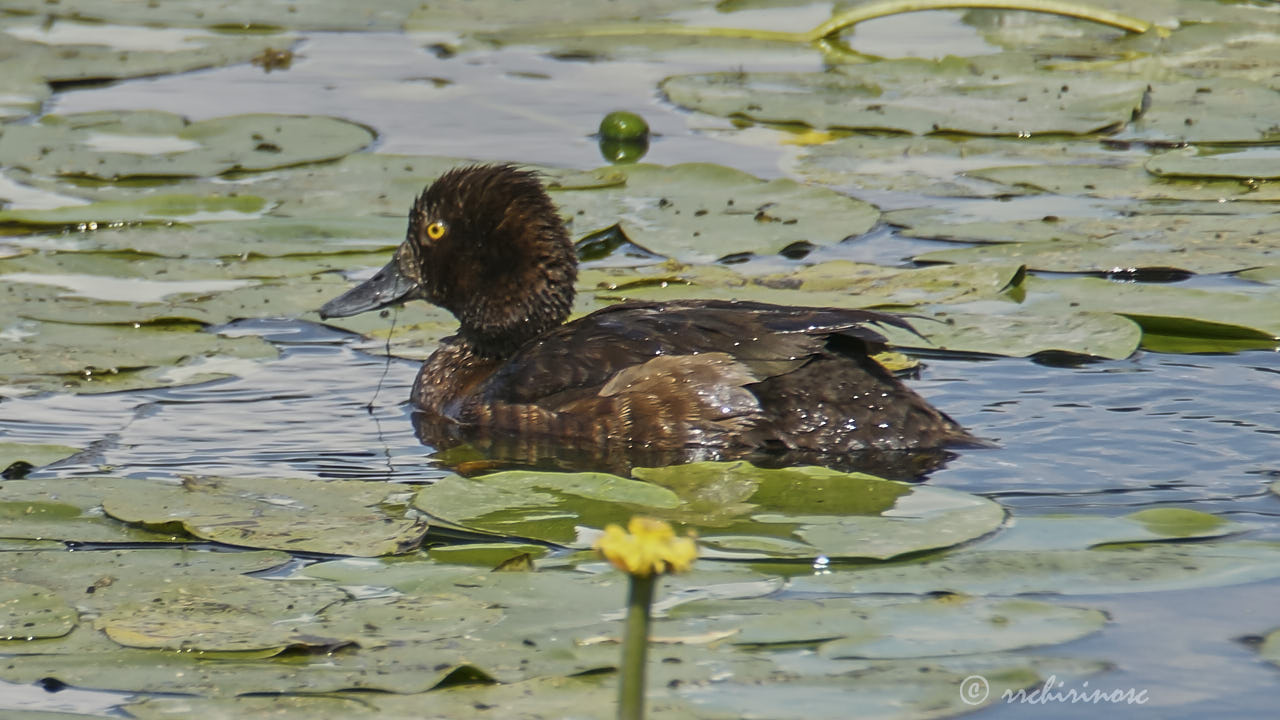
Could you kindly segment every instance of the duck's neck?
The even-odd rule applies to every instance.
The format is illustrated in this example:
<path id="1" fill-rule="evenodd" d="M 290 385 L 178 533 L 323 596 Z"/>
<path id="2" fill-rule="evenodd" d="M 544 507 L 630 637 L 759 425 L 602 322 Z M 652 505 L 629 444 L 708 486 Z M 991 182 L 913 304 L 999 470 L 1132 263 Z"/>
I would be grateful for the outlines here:
<path id="1" fill-rule="evenodd" d="M 566 272 L 564 268 L 546 268 L 548 274 L 535 288 L 525 288 L 506 294 L 508 299 L 501 307 L 485 308 L 473 318 L 460 317 L 459 339 L 476 357 L 488 359 L 504 359 L 511 356 L 525 344 L 564 323 L 571 311 L 575 295 L 576 268 L 570 266 Z"/>

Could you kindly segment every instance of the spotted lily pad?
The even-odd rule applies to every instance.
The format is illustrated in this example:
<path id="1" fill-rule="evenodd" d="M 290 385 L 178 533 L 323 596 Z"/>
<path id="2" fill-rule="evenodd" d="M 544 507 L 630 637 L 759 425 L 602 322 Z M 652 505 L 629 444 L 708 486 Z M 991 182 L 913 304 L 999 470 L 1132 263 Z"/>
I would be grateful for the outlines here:
<path id="1" fill-rule="evenodd" d="M 1030 189 L 1063 195 L 1079 195 L 1100 198 L 1150 200 L 1241 201 L 1272 202 L 1280 199 L 1280 187 L 1273 184 L 1256 184 L 1234 179 L 1195 179 L 1155 178 L 1137 163 L 1120 166 L 1080 164 L 1076 165 L 1024 165 L 990 168 L 973 171 L 967 175 L 1023 190 Z"/>
<path id="2" fill-rule="evenodd" d="M 346 555 L 373 556 L 405 552 L 419 545 L 427 525 L 379 507 L 392 491 L 386 486 L 355 481 L 266 478 L 188 478 L 179 485 L 141 481 L 113 488 L 103 500 L 103 508 L 111 516 L 124 521 L 146 525 L 178 523 L 195 537 L 241 546 Z"/>
<path id="3" fill-rule="evenodd" d="M 672 103 L 721 116 L 744 116 L 754 120 L 783 123 L 803 123 L 814 127 L 888 130 L 918 134 L 956 132 L 979 135 L 1086 134 L 1125 124 L 1141 103 L 1146 81 L 1121 75 L 1083 74 L 1036 70 L 1029 57 L 1008 53 L 999 55 L 970 58 L 949 57 L 938 61 L 912 58 L 838 67 L 822 73 L 728 72 L 670 77 L 660 86 Z"/>
<path id="4" fill-rule="evenodd" d="M 116 180 L 134 177 L 169 177 L 212 176 L 234 171 L 256 171 L 335 159 L 367 146 L 374 135 L 364 127 L 334 118 L 258 114 L 220 117 L 193 123 L 178 115 L 155 111 L 107 111 L 60 116 L 44 116 L 38 124 L 0 127 L 0 163 L 37 173 Z"/>
<path id="5" fill-rule="evenodd" d="M 153 387 L 198 382 L 225 376 L 212 362 L 214 358 L 260 358 L 274 356 L 275 350 L 259 337 L 225 337 L 201 331 L 202 326 L 191 323 L 156 323 L 121 325 L 78 325 L 18 319 L 0 329 L 0 386 L 71 390 L 75 392 L 103 392 L 134 387 Z"/>
<path id="6" fill-rule="evenodd" d="M 39 586 L 18 582 L 5 582 L 0 587 L 0 640 L 58 637 L 65 635 L 74 627 L 78 620 L 78 613 L 56 595 Z"/>
<path id="7" fill-rule="evenodd" d="M 800 592 L 905 593 L 920 594 L 942 591 L 988 595 L 1013 595 L 1029 593 L 1086 594 L 1113 594 L 1224 586 L 1280 577 L 1280 544 L 1238 541 L 1232 542 L 1165 545 L 1154 543 L 1087 550 L 972 550 L 937 559 L 863 568 L 792 579 L 790 589 Z"/>
<path id="8" fill-rule="evenodd" d="M 1045 310 L 1027 311 L 1012 305 L 992 307 L 988 313 L 969 312 L 977 307 L 943 308 L 912 322 L 919 335 L 892 327 L 884 328 L 883 333 L 893 345 L 901 347 L 976 353 L 1015 357 L 1027 357 L 1044 352 L 1059 352 L 1113 359 L 1128 358 L 1138 347 L 1143 334 L 1138 324 L 1127 318 L 1105 312 L 1070 312 Z"/>
<path id="9" fill-rule="evenodd" d="M 1152 83 L 1143 111 L 1125 131 L 1118 134 L 1118 138 L 1176 144 L 1185 143 L 1238 143 L 1272 142 L 1280 138 L 1280 130 L 1274 119 L 1280 112 L 1280 99 L 1274 89 L 1265 83 L 1219 76 L 1208 80 L 1188 80 Z M 1267 49 L 1273 53 L 1277 47 L 1272 43 Z"/>
<path id="10" fill-rule="evenodd" d="M 0 485 L 0 535 L 7 538 L 48 539 L 63 541 L 112 543 L 170 543 L 191 541 L 189 536 L 131 527 L 105 516 L 101 509 L 101 500 L 111 484 L 107 479 L 61 478 L 43 480 L 27 479 L 7 481 Z"/>
<path id="11" fill-rule="evenodd" d="M 821 468 L 762 469 L 741 463 L 699 463 L 668 468 L 638 469 L 633 473 L 645 483 L 594 473 L 570 475 L 516 471 L 474 478 L 450 477 L 420 491 L 414 502 L 422 510 L 463 527 L 583 547 L 582 527 L 598 529 L 611 522 L 622 522 L 638 512 L 672 520 L 699 532 L 704 549 L 716 556 L 739 558 L 810 558 L 822 555 L 841 558 L 884 558 L 957 544 L 991 532 L 1003 523 L 1004 509 L 989 500 L 940 488 L 912 486 L 859 473 L 845 473 Z"/>
<path id="12" fill-rule="evenodd" d="M 866 203 L 823 188 L 804 185 L 785 178 L 767 182 L 728 167 L 706 164 L 686 164 L 667 167 L 639 164 L 617 168 L 624 175 L 626 184 L 554 193 L 553 198 L 570 221 L 572 232 L 583 233 L 618 224 L 632 241 L 658 254 L 687 261 L 707 261 L 738 253 L 773 253 L 797 242 L 826 246 L 868 231 L 878 219 L 878 210 Z"/>

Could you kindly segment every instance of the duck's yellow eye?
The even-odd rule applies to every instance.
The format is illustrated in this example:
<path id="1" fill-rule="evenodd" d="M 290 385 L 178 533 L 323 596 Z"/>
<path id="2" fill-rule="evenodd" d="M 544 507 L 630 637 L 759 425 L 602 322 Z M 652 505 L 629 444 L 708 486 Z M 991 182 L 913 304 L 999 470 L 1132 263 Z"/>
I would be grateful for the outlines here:
<path id="1" fill-rule="evenodd" d="M 436 221 L 429 224 L 426 228 L 426 236 L 433 241 L 438 240 L 444 236 L 446 231 L 445 225 L 442 222 Z"/>

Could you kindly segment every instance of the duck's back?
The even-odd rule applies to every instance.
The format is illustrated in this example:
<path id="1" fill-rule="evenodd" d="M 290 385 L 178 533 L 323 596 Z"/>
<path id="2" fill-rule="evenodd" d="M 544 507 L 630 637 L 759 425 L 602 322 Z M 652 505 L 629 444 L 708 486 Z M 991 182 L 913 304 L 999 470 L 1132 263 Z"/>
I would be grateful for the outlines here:
<path id="1" fill-rule="evenodd" d="M 685 301 L 666 303 L 632 302 L 611 306 L 543 334 L 500 363 L 465 359 L 465 349 L 444 347 L 424 368 L 415 387 L 415 404 L 444 421 L 492 434 L 524 434 L 556 439 L 567 445 L 627 446 L 658 450 L 698 447 L 812 451 L 821 453 L 928 448 L 971 440 L 971 436 L 885 370 L 871 356 L 884 343 L 874 324 L 907 325 L 893 316 L 858 310 L 786 307 L 751 302 Z M 442 379 L 445 365 L 465 361 L 473 364 L 465 379 Z"/>

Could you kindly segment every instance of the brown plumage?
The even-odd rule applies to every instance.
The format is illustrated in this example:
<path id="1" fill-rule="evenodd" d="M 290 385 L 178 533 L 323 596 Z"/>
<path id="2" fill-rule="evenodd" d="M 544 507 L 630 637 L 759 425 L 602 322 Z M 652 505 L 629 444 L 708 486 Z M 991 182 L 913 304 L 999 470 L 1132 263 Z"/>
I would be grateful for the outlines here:
<path id="1" fill-rule="evenodd" d="M 908 475 L 922 464 L 913 454 L 975 439 L 870 358 L 884 344 L 874 325 L 910 326 L 899 317 L 866 311 L 707 300 L 619 303 L 564 325 L 573 301 L 577 258 L 564 225 L 535 175 L 505 164 L 456 168 L 439 177 L 412 206 L 407 237 L 391 262 L 369 281 L 325 305 L 321 316 L 345 316 L 410 299 L 421 298 L 452 311 L 461 326 L 424 364 L 411 392 L 422 440 L 440 448 L 466 442 L 516 462 L 604 466 L 614 469 L 636 463 L 672 462 L 695 459 L 768 456 L 858 466 L 857 456 L 905 458 Z"/>

